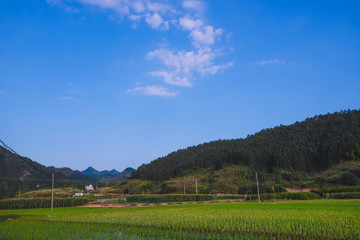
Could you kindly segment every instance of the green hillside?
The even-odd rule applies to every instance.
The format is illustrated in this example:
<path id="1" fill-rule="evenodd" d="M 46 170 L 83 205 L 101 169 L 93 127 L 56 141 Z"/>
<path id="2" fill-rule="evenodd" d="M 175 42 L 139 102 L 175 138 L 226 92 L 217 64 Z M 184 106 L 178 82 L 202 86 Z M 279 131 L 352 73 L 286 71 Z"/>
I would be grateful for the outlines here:
<path id="1" fill-rule="evenodd" d="M 173 152 L 166 156 L 157 159 L 148 164 L 140 166 L 137 170 L 133 172 L 132 178 L 155 181 L 163 181 L 176 177 L 188 175 L 196 172 L 200 169 L 212 168 L 217 170 L 229 165 L 241 165 L 271 173 L 277 172 L 282 169 L 311 173 L 322 171 L 330 167 L 343 161 L 354 160 L 360 159 L 360 110 L 349 110 L 323 115 L 319 115 L 288 126 L 280 126 L 269 129 L 265 129 L 244 139 L 224 140 L 220 140 L 202 144 Z"/>
<path id="2" fill-rule="evenodd" d="M 88 179 L 82 179 L 74 180 L 70 178 L 64 173 L 56 169 L 48 168 L 26 157 L 19 156 L 14 152 L 12 152 L 0 145 L 0 199 L 17 196 L 29 191 L 47 188 L 51 188 L 51 183 L 52 173 L 55 172 L 55 187 L 63 187 L 67 186 L 82 187 L 88 182 Z"/>

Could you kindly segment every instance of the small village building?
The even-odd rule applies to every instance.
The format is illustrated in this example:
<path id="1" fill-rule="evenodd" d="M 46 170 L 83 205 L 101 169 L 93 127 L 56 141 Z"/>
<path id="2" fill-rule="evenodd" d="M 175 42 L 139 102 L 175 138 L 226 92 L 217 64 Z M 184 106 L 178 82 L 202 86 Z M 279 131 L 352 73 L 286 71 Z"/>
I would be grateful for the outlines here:
<path id="1" fill-rule="evenodd" d="M 93 188 L 92 184 L 89 184 L 85 186 L 85 189 L 88 191 L 94 190 L 94 186 Z"/>

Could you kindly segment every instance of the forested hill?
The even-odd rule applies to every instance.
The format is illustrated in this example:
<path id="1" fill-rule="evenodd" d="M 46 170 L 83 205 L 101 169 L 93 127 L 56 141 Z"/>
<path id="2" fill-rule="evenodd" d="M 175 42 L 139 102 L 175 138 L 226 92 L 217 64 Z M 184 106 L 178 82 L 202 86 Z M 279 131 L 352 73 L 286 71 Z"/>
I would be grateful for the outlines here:
<path id="1" fill-rule="evenodd" d="M 33 190 L 45 188 L 50 188 L 51 186 L 52 173 L 55 173 L 55 188 L 69 186 L 82 187 L 91 180 L 86 176 L 79 172 L 77 173 L 68 168 L 48 168 L 26 157 L 22 157 L 2 142 L 5 147 L 0 146 L 0 199 L 11 197 L 13 197 L 18 194 Z"/>
<path id="2" fill-rule="evenodd" d="M 218 169 L 227 164 L 238 164 L 248 166 L 257 169 L 264 169 L 268 172 L 272 172 L 277 169 L 291 169 L 299 171 L 311 172 L 323 170 L 344 160 L 354 160 L 360 158 L 360 110 L 349 110 L 308 118 L 304 121 L 295 123 L 288 126 L 280 126 L 270 129 L 266 129 L 259 132 L 244 139 L 224 140 L 220 140 L 207 143 L 174 152 L 164 157 L 159 158 L 148 164 L 140 166 L 137 170 L 132 173 L 132 177 L 145 180 L 163 181 L 178 176 L 185 175 L 191 173 L 197 169 L 211 167 Z"/>
<path id="3" fill-rule="evenodd" d="M 45 187 L 50 188 L 51 186 L 51 175 L 53 171 L 38 163 L 26 157 L 22 157 L 18 155 L 14 152 L 12 152 L 5 148 L 0 145 L 0 199 L 15 196 L 13 195 L 19 192 L 23 192 L 22 193 L 27 191 Z M 56 179 L 66 179 L 66 176 L 60 173 L 56 173 Z"/>

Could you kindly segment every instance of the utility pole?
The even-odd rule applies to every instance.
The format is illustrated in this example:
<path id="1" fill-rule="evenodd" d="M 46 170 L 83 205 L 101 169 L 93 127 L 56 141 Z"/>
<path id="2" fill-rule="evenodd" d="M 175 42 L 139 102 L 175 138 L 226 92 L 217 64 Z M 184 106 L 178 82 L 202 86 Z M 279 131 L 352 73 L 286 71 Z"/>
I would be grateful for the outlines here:
<path id="1" fill-rule="evenodd" d="M 198 194 L 197 179 L 195 179 L 196 183 L 196 194 Z"/>
<path id="2" fill-rule="evenodd" d="M 51 205 L 51 211 L 53 211 L 53 207 L 54 199 L 53 200 L 54 196 L 54 173 L 52 173 L 52 190 Z"/>
<path id="3" fill-rule="evenodd" d="M 260 198 L 259 187 L 257 174 L 256 172 L 256 178 L 257 186 L 258 200 L 260 203 Z"/>

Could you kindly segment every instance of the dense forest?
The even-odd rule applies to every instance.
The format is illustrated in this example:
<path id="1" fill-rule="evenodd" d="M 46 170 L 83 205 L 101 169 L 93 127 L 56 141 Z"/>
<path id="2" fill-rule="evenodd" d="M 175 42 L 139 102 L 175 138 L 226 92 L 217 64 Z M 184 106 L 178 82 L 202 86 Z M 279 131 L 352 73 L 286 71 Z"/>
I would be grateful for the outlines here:
<path id="1" fill-rule="evenodd" d="M 271 173 L 279 169 L 289 169 L 297 171 L 310 172 L 308 173 L 324 170 L 337 163 L 348 160 L 356 160 L 360 158 L 360 110 L 349 110 L 323 115 L 319 115 L 288 126 L 280 126 L 270 129 L 265 129 L 244 139 L 224 140 L 220 140 L 202 144 L 173 152 L 166 156 L 157 159 L 148 164 L 140 166 L 137 170 L 132 173 L 132 178 L 144 180 L 160 181 L 167 180 L 173 177 L 182 176 L 193 172 L 199 169 L 211 167 L 218 170 L 224 166 L 234 164 L 247 166 L 256 169 L 260 169 Z"/>

